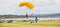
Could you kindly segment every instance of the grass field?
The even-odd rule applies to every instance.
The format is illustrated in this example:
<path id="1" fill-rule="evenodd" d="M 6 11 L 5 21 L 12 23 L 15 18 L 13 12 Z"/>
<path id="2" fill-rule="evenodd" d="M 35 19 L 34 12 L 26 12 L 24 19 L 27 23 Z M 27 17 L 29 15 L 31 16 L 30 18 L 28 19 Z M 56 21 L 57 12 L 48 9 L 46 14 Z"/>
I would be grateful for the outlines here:
<path id="1" fill-rule="evenodd" d="M 37 23 L 33 23 L 27 22 L 20 22 L 8 23 L 0 23 L 0 27 L 60 27 L 60 20 L 56 20 L 54 21 L 41 21 Z"/>

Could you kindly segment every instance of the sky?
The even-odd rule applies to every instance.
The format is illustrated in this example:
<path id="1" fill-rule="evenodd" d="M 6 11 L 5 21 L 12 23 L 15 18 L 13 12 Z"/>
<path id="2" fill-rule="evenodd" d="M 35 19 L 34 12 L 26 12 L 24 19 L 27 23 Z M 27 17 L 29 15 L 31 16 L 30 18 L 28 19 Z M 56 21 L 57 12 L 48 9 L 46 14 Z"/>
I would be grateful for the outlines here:
<path id="1" fill-rule="evenodd" d="M 31 13 L 38 14 L 49 14 L 60 13 L 60 0 L 0 0 L 0 15 L 6 15 L 10 14 L 15 15 L 25 15 L 26 13 L 31 14 Z M 25 7 L 20 8 L 19 6 L 19 2 L 20 3 L 25 1 L 28 1 L 34 4 L 35 8 L 34 6 L 33 10 L 29 10 L 29 8 L 24 6 Z"/>

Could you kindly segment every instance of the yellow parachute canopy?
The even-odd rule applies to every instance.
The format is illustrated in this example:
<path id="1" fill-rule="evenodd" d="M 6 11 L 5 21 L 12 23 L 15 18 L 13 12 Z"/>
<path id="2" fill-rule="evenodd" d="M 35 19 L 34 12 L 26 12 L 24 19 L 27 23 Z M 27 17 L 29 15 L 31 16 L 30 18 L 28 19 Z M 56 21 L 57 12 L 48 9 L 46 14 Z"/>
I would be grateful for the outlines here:
<path id="1" fill-rule="evenodd" d="M 27 6 L 29 9 L 33 9 L 34 8 L 34 4 L 33 4 L 29 2 L 21 2 L 19 5 L 19 7 Z"/>

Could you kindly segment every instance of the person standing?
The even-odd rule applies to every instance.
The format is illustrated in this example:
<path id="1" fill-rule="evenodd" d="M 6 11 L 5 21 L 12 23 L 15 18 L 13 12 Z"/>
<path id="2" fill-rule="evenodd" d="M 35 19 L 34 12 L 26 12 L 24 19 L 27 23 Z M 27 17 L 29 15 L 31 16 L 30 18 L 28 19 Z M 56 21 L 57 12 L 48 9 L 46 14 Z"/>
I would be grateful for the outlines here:
<path id="1" fill-rule="evenodd" d="M 36 23 L 38 22 L 38 17 L 37 15 L 35 19 Z"/>

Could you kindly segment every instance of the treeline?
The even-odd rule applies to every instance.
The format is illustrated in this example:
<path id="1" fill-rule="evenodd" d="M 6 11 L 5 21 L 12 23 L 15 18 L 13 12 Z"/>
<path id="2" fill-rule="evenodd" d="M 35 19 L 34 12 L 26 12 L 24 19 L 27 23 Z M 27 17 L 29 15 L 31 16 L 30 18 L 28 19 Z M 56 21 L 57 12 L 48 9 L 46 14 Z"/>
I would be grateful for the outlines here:
<path id="1" fill-rule="evenodd" d="M 25 18 L 27 16 L 25 15 L 0 15 L 0 18 Z M 29 16 L 27 17 L 37 17 L 35 16 L 27 15 Z"/>

